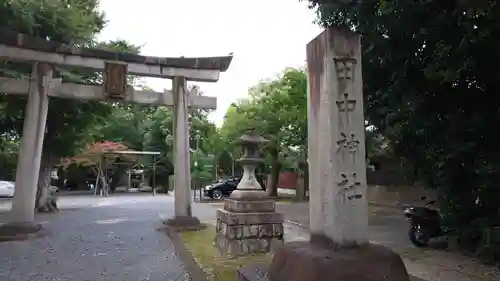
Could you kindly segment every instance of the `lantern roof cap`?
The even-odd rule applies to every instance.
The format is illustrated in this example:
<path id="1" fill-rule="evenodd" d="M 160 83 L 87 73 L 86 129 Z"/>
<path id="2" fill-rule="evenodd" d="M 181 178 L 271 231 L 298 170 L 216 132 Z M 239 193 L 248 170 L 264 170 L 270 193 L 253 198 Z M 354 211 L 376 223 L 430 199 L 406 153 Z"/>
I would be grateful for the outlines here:
<path id="1" fill-rule="evenodd" d="M 259 135 L 258 136 L 255 132 L 255 128 L 249 128 L 245 134 L 238 138 L 238 142 L 241 144 L 263 144 L 268 142 L 268 140 Z"/>

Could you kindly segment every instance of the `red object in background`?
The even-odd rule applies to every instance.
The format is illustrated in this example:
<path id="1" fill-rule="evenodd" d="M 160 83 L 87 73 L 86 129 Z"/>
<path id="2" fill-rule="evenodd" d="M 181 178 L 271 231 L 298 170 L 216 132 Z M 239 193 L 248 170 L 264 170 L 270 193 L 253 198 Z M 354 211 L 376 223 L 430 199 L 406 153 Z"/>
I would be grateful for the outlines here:
<path id="1" fill-rule="evenodd" d="M 279 188 L 290 189 L 295 189 L 297 184 L 297 174 L 294 172 L 281 172 L 279 176 Z"/>
<path id="2" fill-rule="evenodd" d="M 105 141 L 101 141 L 103 142 L 97 142 L 89 146 L 85 152 L 89 153 L 93 153 L 119 151 L 123 151 L 128 150 L 127 146 L 119 142 Z"/>
<path id="3" fill-rule="evenodd" d="M 110 156 L 113 151 L 124 151 L 129 150 L 127 146 L 119 142 L 107 141 L 100 141 L 102 142 L 97 142 L 90 145 L 80 154 L 72 157 L 62 158 L 61 161 L 61 165 L 66 168 L 73 164 L 78 164 L 84 166 L 93 166 L 100 162 L 101 158 L 104 153 L 110 153 Z M 132 159 L 131 156 L 123 155 L 119 156 L 126 159 Z M 117 156 L 114 157 L 116 160 Z"/>

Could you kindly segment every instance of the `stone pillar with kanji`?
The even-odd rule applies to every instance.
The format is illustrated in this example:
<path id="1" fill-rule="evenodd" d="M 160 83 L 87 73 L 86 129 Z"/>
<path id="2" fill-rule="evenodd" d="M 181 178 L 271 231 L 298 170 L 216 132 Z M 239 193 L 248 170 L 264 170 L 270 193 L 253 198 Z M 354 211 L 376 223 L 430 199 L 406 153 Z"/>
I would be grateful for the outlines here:
<path id="1" fill-rule="evenodd" d="M 384 246 L 370 244 L 368 236 L 368 213 L 365 144 L 365 127 L 363 111 L 361 48 L 361 36 L 350 31 L 337 28 L 331 28 L 324 31 L 307 45 L 308 97 L 308 150 L 310 201 L 310 241 L 287 243 L 274 257 L 269 270 L 270 281 L 329 281 L 364 281 L 409 281 L 408 273 L 400 256 Z"/>

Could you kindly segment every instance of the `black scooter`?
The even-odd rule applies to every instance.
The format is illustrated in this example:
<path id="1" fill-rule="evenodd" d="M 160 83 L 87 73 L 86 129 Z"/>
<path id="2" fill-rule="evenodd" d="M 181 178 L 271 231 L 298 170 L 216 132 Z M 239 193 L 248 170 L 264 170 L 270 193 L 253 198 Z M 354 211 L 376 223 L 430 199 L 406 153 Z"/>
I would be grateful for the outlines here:
<path id="1" fill-rule="evenodd" d="M 439 211 L 428 206 L 433 205 L 437 202 L 433 200 L 426 203 L 424 207 L 409 205 L 404 205 L 402 206 L 404 216 L 410 221 L 411 227 L 408 233 L 409 238 L 413 245 L 417 247 L 424 247 L 428 246 L 429 240 L 443 235 L 447 232 L 441 227 L 441 215 Z M 421 197 L 421 201 L 426 200 L 426 197 Z"/>

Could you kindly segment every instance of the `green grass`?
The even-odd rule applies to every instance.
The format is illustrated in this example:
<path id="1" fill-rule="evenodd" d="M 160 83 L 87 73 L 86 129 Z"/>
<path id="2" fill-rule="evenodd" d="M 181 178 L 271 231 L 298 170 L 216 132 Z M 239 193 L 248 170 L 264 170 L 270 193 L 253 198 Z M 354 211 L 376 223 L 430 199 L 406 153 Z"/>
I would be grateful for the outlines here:
<path id="1" fill-rule="evenodd" d="M 181 239 L 196 261 L 207 276 L 213 281 L 232 281 L 236 280 L 236 272 L 239 268 L 250 265 L 260 263 L 270 263 L 272 258 L 272 254 L 258 254 L 231 259 L 220 256 L 217 251 L 213 243 L 215 235 L 215 227 L 212 225 L 208 225 L 205 229 L 197 231 L 188 231 L 179 233 Z M 410 281 L 421 281 L 423 280 L 411 276 Z"/>
<path id="2" fill-rule="evenodd" d="M 279 197 L 273 198 L 277 203 L 286 204 L 296 203 L 297 202 L 294 197 L 285 196 L 281 196 Z"/>
<path id="3" fill-rule="evenodd" d="M 272 258 L 272 254 L 258 254 L 231 259 L 220 256 L 217 251 L 213 243 L 215 236 L 215 226 L 209 225 L 205 229 L 198 231 L 191 231 L 179 233 L 182 241 L 190 252 L 203 271 L 206 273 L 210 280 L 217 281 L 232 281 L 236 280 L 236 271 L 241 267 L 264 262 L 270 262 Z"/>

